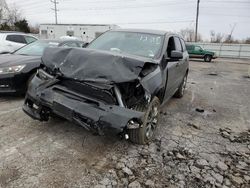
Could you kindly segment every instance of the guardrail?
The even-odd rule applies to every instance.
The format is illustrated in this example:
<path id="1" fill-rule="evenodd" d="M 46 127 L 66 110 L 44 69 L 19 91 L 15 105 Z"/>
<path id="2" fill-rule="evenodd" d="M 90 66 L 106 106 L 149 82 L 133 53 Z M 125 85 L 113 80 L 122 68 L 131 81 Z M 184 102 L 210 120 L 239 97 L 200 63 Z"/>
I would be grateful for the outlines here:
<path id="1" fill-rule="evenodd" d="M 218 57 L 235 58 L 239 58 L 250 59 L 250 45 L 248 44 L 235 44 L 217 43 L 201 43 L 197 42 L 199 43 L 189 43 L 192 44 L 198 45 L 200 46 L 204 49 L 215 52 Z"/>

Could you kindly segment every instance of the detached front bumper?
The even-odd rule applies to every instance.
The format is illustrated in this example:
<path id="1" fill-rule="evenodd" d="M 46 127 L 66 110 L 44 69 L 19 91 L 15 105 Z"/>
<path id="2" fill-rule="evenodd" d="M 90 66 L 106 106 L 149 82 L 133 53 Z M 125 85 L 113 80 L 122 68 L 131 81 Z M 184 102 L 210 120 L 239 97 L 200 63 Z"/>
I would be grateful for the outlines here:
<path id="1" fill-rule="evenodd" d="M 48 87 L 44 87 L 43 81 L 39 78 L 35 76 L 30 85 L 29 90 L 28 90 L 23 108 L 24 112 L 36 120 L 45 121 L 49 119 L 50 114 L 55 114 L 66 119 L 70 121 L 81 125 L 87 129 L 96 131 L 100 133 L 105 132 L 109 129 L 113 129 L 117 133 L 122 132 L 126 129 L 128 124 L 130 120 L 134 120 L 139 123 L 140 123 L 144 113 L 136 111 L 122 107 L 114 105 L 108 105 L 85 96 L 83 96 L 68 89 L 58 84 L 55 84 Z"/>

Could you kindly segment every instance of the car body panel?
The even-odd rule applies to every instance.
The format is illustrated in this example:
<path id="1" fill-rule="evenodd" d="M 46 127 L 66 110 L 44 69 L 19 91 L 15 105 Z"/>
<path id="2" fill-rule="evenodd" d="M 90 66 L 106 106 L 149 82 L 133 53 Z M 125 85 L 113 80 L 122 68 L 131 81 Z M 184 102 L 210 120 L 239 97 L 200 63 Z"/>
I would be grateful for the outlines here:
<path id="1" fill-rule="evenodd" d="M 162 93 L 164 98 L 162 102 L 167 101 L 174 93 L 178 88 L 185 75 L 183 72 L 188 70 L 188 56 L 187 52 L 183 52 L 183 59 L 171 61 L 167 56 L 168 44 L 169 38 L 174 36 L 178 37 L 178 35 L 169 34 L 160 32 L 164 37 L 164 43 L 163 43 L 160 56 L 156 58 L 148 58 L 129 54 L 90 49 L 71 49 L 49 48 L 44 51 L 41 68 L 33 79 L 29 87 L 26 97 L 23 109 L 29 116 L 42 121 L 47 121 L 52 112 L 70 121 L 78 123 L 88 129 L 93 129 L 98 132 L 102 132 L 103 127 L 116 129 L 116 132 L 122 132 L 127 126 L 129 121 L 134 120 L 140 124 L 145 113 L 133 110 L 132 106 L 128 107 L 124 102 L 126 97 L 124 93 L 118 91 L 131 93 L 134 89 L 141 92 L 142 98 L 148 102 L 154 97 Z M 114 101 L 105 99 L 107 91 L 114 97 Z M 121 89 L 126 84 L 134 84 L 133 88 L 127 89 Z M 139 32 L 136 30 L 130 30 L 127 32 Z M 65 84 L 65 82 L 70 82 L 73 84 Z M 97 91 L 98 95 L 93 94 Z M 84 89 L 80 90 L 81 86 Z M 150 31 L 144 31 L 149 33 Z"/>
<path id="2" fill-rule="evenodd" d="M 27 88 L 27 83 L 29 79 L 37 70 L 40 66 L 41 62 L 41 56 L 23 55 L 15 54 L 15 51 L 14 53 L 8 54 L 4 54 L 0 55 L 0 68 L 7 67 L 22 65 L 26 65 L 25 66 L 19 73 L 0 74 L 0 93 L 13 93 L 22 94 L 26 92 Z M 85 43 L 81 41 L 73 41 L 69 40 L 65 41 L 55 40 L 41 40 L 49 43 L 51 42 L 63 47 L 63 45 L 67 44 L 68 42 L 73 43 L 73 42 L 78 44 L 78 42 L 80 47 L 81 45 Z M 24 48 L 23 46 L 21 49 Z"/>

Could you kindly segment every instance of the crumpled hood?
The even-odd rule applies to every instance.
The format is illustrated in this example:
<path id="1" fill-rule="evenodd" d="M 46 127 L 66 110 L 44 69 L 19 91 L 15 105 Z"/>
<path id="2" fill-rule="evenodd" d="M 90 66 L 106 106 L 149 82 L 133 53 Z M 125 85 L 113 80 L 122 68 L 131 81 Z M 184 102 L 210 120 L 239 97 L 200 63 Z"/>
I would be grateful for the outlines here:
<path id="1" fill-rule="evenodd" d="M 3 54 L 5 55 L 0 55 L 0 67 L 14 66 L 26 64 L 31 63 L 37 63 L 35 62 L 40 63 L 41 61 L 41 57 L 37 56 L 27 56 L 23 55 L 9 54 Z"/>
<path id="2" fill-rule="evenodd" d="M 65 77 L 82 81 L 98 82 L 107 83 L 119 83 L 132 81 L 137 79 L 145 63 L 156 63 L 152 59 L 116 53 L 89 49 L 65 48 L 46 48 L 42 57 L 42 63 L 48 68 L 53 71 L 59 70 L 61 74 Z"/>

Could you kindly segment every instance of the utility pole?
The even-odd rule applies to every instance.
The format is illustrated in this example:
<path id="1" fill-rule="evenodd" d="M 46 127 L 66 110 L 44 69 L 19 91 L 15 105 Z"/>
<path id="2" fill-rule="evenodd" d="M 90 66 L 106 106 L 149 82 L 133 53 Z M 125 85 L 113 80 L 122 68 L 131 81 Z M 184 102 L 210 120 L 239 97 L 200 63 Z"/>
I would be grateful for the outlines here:
<path id="1" fill-rule="evenodd" d="M 58 4 L 60 3 L 56 0 L 49 0 L 54 4 L 54 8 L 51 9 L 55 11 L 55 23 L 58 24 L 57 13 L 59 10 L 57 8 L 57 4 Z"/>
<path id="2" fill-rule="evenodd" d="M 195 35 L 195 42 L 197 42 L 198 28 L 199 14 L 199 8 L 200 0 L 197 0 L 197 5 L 196 18 L 196 22 Z"/>

